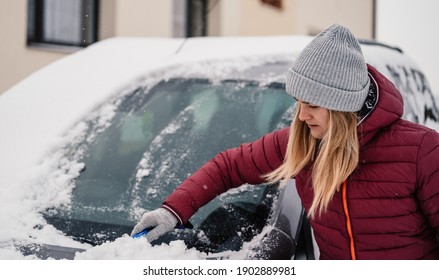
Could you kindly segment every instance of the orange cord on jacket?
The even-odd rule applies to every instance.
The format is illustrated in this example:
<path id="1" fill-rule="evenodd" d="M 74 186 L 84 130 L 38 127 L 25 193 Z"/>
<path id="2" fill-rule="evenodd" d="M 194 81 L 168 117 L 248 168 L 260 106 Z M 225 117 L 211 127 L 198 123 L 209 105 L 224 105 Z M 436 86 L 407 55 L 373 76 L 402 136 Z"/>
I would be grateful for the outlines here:
<path id="1" fill-rule="evenodd" d="M 342 198 L 344 211 L 346 219 L 346 225 L 350 240 L 350 249 L 351 259 L 353 260 L 357 260 L 356 256 L 354 239 L 352 229 L 350 217 L 348 208 L 347 199 L 347 185 L 346 180 L 343 184 L 342 189 Z"/>

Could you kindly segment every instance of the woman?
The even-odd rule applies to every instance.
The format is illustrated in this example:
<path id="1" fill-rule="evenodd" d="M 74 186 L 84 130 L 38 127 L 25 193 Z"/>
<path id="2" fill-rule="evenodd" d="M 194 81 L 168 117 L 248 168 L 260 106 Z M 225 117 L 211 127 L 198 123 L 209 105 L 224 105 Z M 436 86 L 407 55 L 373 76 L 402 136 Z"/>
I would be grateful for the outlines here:
<path id="1" fill-rule="evenodd" d="M 246 183 L 255 184 L 295 178 L 298 193 L 307 212 L 320 250 L 320 259 L 439 259 L 439 135 L 436 131 L 401 119 L 403 111 L 402 96 L 390 81 L 365 61 L 359 43 L 348 29 L 339 25 L 333 25 L 317 35 L 303 51 L 289 70 L 286 89 L 297 101 L 298 105 L 291 127 L 268 134 L 260 139 L 220 153 L 181 184 L 165 201 L 162 208 L 144 214 L 133 230 L 132 235 L 148 227 L 155 227 L 146 236 L 151 241 L 179 224 L 185 224 L 198 209 L 223 192 Z"/>

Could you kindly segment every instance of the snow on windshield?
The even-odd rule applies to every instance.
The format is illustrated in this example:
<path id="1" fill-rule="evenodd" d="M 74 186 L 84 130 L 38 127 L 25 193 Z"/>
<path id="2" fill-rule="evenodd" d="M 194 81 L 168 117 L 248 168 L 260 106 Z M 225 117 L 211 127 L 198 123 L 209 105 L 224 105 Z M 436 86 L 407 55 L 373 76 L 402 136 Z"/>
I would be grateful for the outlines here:
<path id="1" fill-rule="evenodd" d="M 252 254 L 252 248 L 258 245 L 263 237 L 272 227 L 268 226 L 263 229 L 263 231 L 249 242 L 244 243 L 242 251 L 228 251 L 208 254 L 203 252 L 200 252 L 193 248 L 192 249 L 188 249 L 182 240 L 171 241 L 170 244 L 164 244 L 152 246 L 144 238 L 134 239 L 128 236 L 121 237 L 112 242 L 110 242 L 91 248 L 84 252 L 76 253 L 75 259 L 80 260 L 87 260 L 98 259 L 103 260 L 126 259 L 139 259 L 162 260 L 189 259 L 187 260 L 206 259 L 222 259 L 237 260 L 251 258 Z"/>

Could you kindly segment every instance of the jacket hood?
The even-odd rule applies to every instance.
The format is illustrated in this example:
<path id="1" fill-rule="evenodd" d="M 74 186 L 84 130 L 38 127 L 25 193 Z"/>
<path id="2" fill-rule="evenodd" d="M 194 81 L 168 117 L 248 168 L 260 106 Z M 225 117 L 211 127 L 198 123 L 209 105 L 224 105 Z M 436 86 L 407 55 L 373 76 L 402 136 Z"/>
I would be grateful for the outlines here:
<path id="1" fill-rule="evenodd" d="M 373 138 L 380 129 L 390 125 L 402 117 L 404 108 L 403 99 L 401 94 L 391 81 L 372 66 L 368 64 L 368 71 L 371 77 L 371 82 L 375 84 L 377 92 L 378 100 L 373 110 L 364 120 L 359 127 L 359 135 L 360 147 L 364 146 L 369 140 Z"/>

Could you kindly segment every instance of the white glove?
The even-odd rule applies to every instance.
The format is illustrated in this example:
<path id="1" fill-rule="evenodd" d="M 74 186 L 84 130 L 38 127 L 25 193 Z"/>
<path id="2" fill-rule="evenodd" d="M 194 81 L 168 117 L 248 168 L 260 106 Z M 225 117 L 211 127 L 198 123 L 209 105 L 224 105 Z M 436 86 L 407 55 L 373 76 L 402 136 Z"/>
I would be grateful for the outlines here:
<path id="1" fill-rule="evenodd" d="M 167 232 L 173 230 L 176 226 L 178 222 L 177 218 L 169 211 L 163 208 L 159 208 L 157 209 L 143 214 L 140 220 L 137 224 L 133 229 L 131 236 L 136 234 L 147 228 L 153 228 L 146 235 L 147 240 L 150 242 L 156 239 Z"/>

